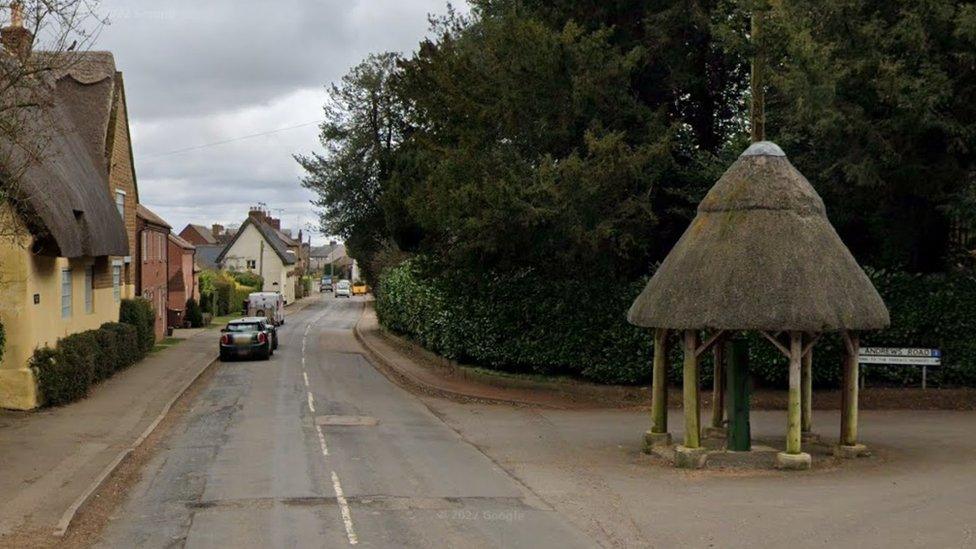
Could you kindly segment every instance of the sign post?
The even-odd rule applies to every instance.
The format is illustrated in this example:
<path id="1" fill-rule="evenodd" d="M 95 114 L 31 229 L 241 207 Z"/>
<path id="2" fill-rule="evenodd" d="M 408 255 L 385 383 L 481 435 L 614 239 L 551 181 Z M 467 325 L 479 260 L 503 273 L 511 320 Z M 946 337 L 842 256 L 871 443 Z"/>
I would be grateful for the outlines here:
<path id="1" fill-rule="evenodd" d="M 929 348 L 905 348 L 883 347 L 860 347 L 858 360 L 859 364 L 877 364 L 897 366 L 922 366 L 922 388 L 927 389 L 927 368 L 941 366 L 941 350 Z"/>

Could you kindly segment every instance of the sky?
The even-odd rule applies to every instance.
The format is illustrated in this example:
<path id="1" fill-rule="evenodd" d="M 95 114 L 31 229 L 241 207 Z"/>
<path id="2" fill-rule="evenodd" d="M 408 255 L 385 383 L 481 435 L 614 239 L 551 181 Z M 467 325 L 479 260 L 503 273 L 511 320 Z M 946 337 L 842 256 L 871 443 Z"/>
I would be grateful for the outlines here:
<path id="1" fill-rule="evenodd" d="M 300 186 L 302 171 L 291 156 L 320 150 L 317 123 L 321 120 L 326 88 L 370 53 L 385 51 L 413 52 L 428 30 L 428 14 L 445 14 L 447 0 L 209 0 L 153 2 L 142 0 L 101 0 L 98 14 L 109 19 L 89 49 L 113 51 L 118 69 L 123 72 L 141 202 L 168 221 L 178 233 L 186 223 L 236 225 L 244 221 L 249 207 L 264 202 L 285 228 L 312 230 L 313 245 L 326 244 L 327 236 L 318 234 L 318 216 L 312 203 L 313 194 Z M 463 0 L 452 2 L 461 11 L 466 10 Z"/>

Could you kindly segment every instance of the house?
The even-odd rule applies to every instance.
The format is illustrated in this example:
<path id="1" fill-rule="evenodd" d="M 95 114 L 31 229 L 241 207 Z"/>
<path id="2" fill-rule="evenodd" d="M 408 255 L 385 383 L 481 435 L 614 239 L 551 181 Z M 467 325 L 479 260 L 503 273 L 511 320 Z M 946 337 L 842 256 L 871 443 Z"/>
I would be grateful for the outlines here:
<path id="1" fill-rule="evenodd" d="M 204 245 L 215 245 L 218 243 L 213 234 L 212 230 L 204 226 L 195 224 L 189 224 L 179 233 L 179 237 L 185 241 L 195 246 Z M 221 227 L 218 225 L 214 225 L 214 228 Z"/>
<path id="2" fill-rule="evenodd" d="M 289 249 L 289 243 L 282 239 L 284 233 L 271 224 L 278 221 L 259 208 L 252 208 L 246 220 L 240 227 L 233 238 L 217 257 L 217 263 L 232 271 L 248 271 L 260 275 L 264 281 L 263 291 L 276 291 L 282 294 L 287 305 L 294 302 L 297 279 L 297 266 L 298 258 L 295 252 Z"/>
<path id="3" fill-rule="evenodd" d="M 35 91 L 47 99 L 32 110 L 19 129 L 17 147 L 0 139 L 0 158 L 4 164 L 1 183 L 12 198 L 0 203 L 0 320 L 6 332 L 6 344 L 0 362 L 0 408 L 31 409 L 42 403 L 29 361 L 35 349 L 55 344 L 59 338 L 118 320 L 120 300 L 128 293 L 126 258 L 131 256 L 127 219 L 135 208 L 135 180 L 126 176 L 120 153 L 127 147 L 128 128 L 122 128 L 124 119 L 120 80 L 108 53 L 103 56 L 106 65 L 89 73 L 69 71 L 40 81 Z M 0 62 L 8 66 L 25 61 L 33 36 L 21 26 L 0 29 L 3 46 Z"/>
<path id="4" fill-rule="evenodd" d="M 168 302 L 168 326 L 180 327 L 184 326 L 186 303 L 191 298 L 199 302 L 199 296 L 197 280 L 197 272 L 195 264 L 195 247 L 187 241 L 176 235 L 168 234 L 168 280 L 167 284 Z"/>
<path id="5" fill-rule="evenodd" d="M 168 302 L 168 239 L 171 228 L 169 224 L 142 204 L 137 206 L 137 227 L 138 237 L 136 251 L 137 262 L 136 277 L 138 295 L 149 301 L 155 313 L 155 333 L 157 339 L 161 339 L 166 335 L 167 319 L 166 309 Z"/>
<path id="6" fill-rule="evenodd" d="M 199 269 L 214 270 L 219 270 L 220 266 L 217 262 L 217 258 L 224 249 L 225 245 L 218 244 L 214 245 L 195 245 L 195 257 L 196 263 Z"/>

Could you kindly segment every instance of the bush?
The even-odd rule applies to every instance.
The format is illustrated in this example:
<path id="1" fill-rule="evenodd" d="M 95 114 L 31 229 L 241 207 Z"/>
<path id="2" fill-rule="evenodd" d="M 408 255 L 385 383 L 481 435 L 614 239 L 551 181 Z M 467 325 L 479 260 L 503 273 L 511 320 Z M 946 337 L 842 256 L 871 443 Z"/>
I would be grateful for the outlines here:
<path id="1" fill-rule="evenodd" d="M 246 286 L 253 288 L 261 288 L 265 285 L 262 277 L 256 273 L 245 271 L 235 271 L 230 273 L 231 278 L 239 284 L 239 285 Z"/>
<path id="2" fill-rule="evenodd" d="M 100 329 L 92 331 L 95 342 L 95 349 L 93 373 L 93 382 L 101 381 L 110 377 L 119 369 L 118 344 L 118 335 L 114 330 L 100 328 Z"/>
<path id="3" fill-rule="evenodd" d="M 136 362 L 143 355 L 140 351 L 138 332 L 134 325 L 119 322 L 117 323 L 106 323 L 101 326 L 99 330 L 110 331 L 115 334 L 116 350 L 115 357 L 116 359 L 114 371 L 118 371 L 127 368 Z"/>
<path id="4" fill-rule="evenodd" d="M 46 405 L 51 406 L 62 405 L 85 397 L 93 384 L 110 377 L 116 372 L 129 366 L 142 356 L 138 331 L 135 326 L 123 323 L 106 323 L 96 330 L 90 330 L 69 335 L 59 340 L 54 348 L 46 347 L 36 350 L 29 364 L 34 371 Z"/>
<path id="5" fill-rule="evenodd" d="M 122 300 L 120 307 L 120 322 L 129 324 L 135 327 L 139 343 L 138 348 L 139 352 L 138 359 L 145 355 L 155 346 L 155 314 L 150 301 L 140 298 Z"/>
<path id="6" fill-rule="evenodd" d="M 650 331 L 629 325 L 624 315 L 647 281 L 615 282 L 599 277 L 582 277 L 572 280 L 553 280 L 527 272 L 509 276 L 487 275 L 462 283 L 446 274 L 427 275 L 416 258 L 385 271 L 375 291 L 377 316 L 383 325 L 448 358 L 499 370 L 552 375 L 567 375 L 601 383 L 637 384 L 650 382 L 652 343 Z M 976 329 L 976 318 L 967 312 L 976 309 L 976 278 L 970 275 L 916 275 L 897 272 L 868 272 L 891 311 L 892 326 L 883 332 L 862 334 L 862 345 L 937 347 L 943 349 L 943 368 L 929 372 L 929 381 L 934 384 L 976 386 L 976 341 L 968 336 Z M 750 369 L 757 384 L 785 388 L 788 376 L 787 360 L 760 335 L 750 333 Z M 817 387 L 837 387 L 840 381 L 841 342 L 836 334 L 826 334 L 815 347 L 813 375 Z M 870 381 L 894 384 L 918 384 L 920 368 L 871 366 L 865 370 Z M 672 332 L 670 380 L 681 382 L 681 352 L 678 333 Z M 703 358 L 702 384 L 711 384 L 710 354 Z"/>
<path id="7" fill-rule="evenodd" d="M 199 305 L 195 299 L 191 298 L 186 301 L 186 320 L 192 328 L 202 327 L 204 324 L 202 311 Z"/>

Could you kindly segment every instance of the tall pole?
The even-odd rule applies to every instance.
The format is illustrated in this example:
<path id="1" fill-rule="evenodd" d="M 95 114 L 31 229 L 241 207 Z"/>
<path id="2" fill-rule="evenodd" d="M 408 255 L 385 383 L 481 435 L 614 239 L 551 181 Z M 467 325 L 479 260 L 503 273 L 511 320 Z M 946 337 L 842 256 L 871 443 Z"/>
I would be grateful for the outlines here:
<path id="1" fill-rule="evenodd" d="M 766 63 L 764 48 L 762 41 L 762 21 L 765 14 L 761 11 L 754 11 L 751 18 L 751 35 L 754 51 L 751 67 L 750 83 L 751 95 L 750 123 L 751 129 L 751 142 L 765 141 L 765 94 L 764 83 Z"/>
<path id="2" fill-rule="evenodd" d="M 725 409 L 724 396 L 724 389 L 725 351 L 726 347 L 722 341 L 717 341 L 713 347 L 713 403 L 711 425 L 712 429 L 721 430 L 724 426 L 724 413 Z"/>
<path id="3" fill-rule="evenodd" d="M 809 435 L 812 431 L 812 359 L 813 349 L 809 349 L 803 356 L 802 362 L 801 383 L 802 395 L 801 393 L 802 410 L 801 425 L 803 435 Z"/>
<path id="4" fill-rule="evenodd" d="M 652 432 L 659 434 L 668 433 L 667 405 L 668 396 L 667 377 L 667 329 L 659 328 L 654 331 L 654 352 L 652 378 Z"/>
<path id="5" fill-rule="evenodd" d="M 700 447 L 700 414 L 698 362 L 696 353 L 698 336 L 696 330 L 684 330 L 684 346 L 683 353 L 684 357 L 683 374 L 683 409 L 685 422 L 684 447 L 691 449 L 696 449 Z"/>
<path id="6" fill-rule="evenodd" d="M 788 405 L 788 423 L 786 453 L 791 454 L 799 454 L 801 450 L 801 377 L 802 347 L 802 333 L 793 331 L 790 336 L 789 392 Z"/>

